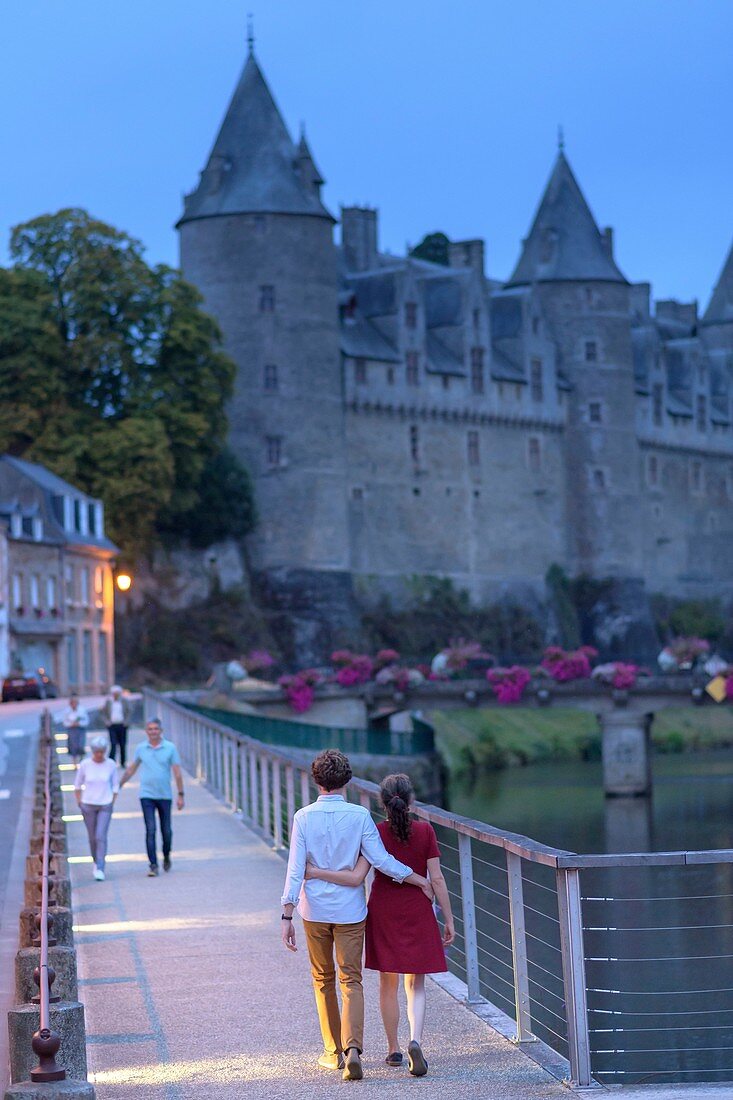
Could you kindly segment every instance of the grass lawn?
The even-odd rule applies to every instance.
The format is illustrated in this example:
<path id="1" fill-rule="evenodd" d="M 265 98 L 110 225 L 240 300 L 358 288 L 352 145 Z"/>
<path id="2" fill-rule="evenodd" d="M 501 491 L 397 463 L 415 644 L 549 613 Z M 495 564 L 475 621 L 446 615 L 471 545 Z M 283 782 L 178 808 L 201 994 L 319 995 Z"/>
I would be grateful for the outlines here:
<path id="1" fill-rule="evenodd" d="M 580 710 L 556 707 L 545 709 L 509 707 L 502 709 L 431 711 L 426 717 L 435 724 L 437 746 L 453 774 L 472 769 L 485 770 L 539 762 L 546 760 L 596 759 L 600 757 L 601 741 L 598 725 L 593 715 Z M 733 746 L 733 707 L 712 705 L 701 706 L 673 707 L 658 712 L 652 727 L 652 740 L 658 752 L 682 752 Z"/>

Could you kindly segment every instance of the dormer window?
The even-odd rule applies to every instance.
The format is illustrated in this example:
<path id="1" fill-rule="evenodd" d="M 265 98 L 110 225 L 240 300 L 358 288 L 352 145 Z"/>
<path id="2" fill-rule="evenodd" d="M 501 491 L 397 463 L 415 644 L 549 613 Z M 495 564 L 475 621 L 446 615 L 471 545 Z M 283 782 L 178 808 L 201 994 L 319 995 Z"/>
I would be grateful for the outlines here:
<path id="1" fill-rule="evenodd" d="M 696 401 L 696 422 L 697 430 L 701 432 L 705 432 L 707 428 L 707 406 L 706 397 L 703 395 L 698 395 Z"/>
<path id="2" fill-rule="evenodd" d="M 10 529 L 12 537 L 17 538 L 21 538 L 23 534 L 22 525 L 23 527 L 22 515 L 18 512 L 11 513 L 10 525 Z"/>
<path id="3" fill-rule="evenodd" d="M 41 541 L 43 538 L 43 522 L 41 517 L 37 516 L 32 518 L 32 538 L 36 541 Z"/>
<path id="4" fill-rule="evenodd" d="M 475 347 L 471 349 L 470 357 L 471 359 L 471 389 L 474 394 L 483 394 L 485 389 L 484 382 L 484 349 L 480 347 Z"/>
<path id="5" fill-rule="evenodd" d="M 543 378 L 542 363 L 541 359 L 532 359 L 530 364 L 531 384 L 531 396 L 533 401 L 543 401 Z"/>
<path id="6" fill-rule="evenodd" d="M 273 285 L 269 284 L 259 286 L 259 311 L 263 313 L 268 312 L 274 312 L 275 306 L 275 289 Z"/>
<path id="7" fill-rule="evenodd" d="M 588 415 L 590 423 L 594 424 L 598 424 L 602 423 L 602 404 L 598 401 L 590 401 L 588 408 Z"/>
<path id="8" fill-rule="evenodd" d="M 94 502 L 87 502 L 87 533 L 94 536 L 98 536 L 102 533 L 96 529 L 96 508 Z"/>
<path id="9" fill-rule="evenodd" d="M 82 529 L 82 503 L 79 499 L 75 499 L 73 503 L 73 530 L 78 533 L 81 533 Z"/>
<path id="10" fill-rule="evenodd" d="M 417 303 L 411 301 L 405 303 L 405 324 L 407 329 L 415 329 L 417 326 Z"/>
<path id="11" fill-rule="evenodd" d="M 355 382 L 360 385 L 366 384 L 367 380 L 367 363 L 365 358 L 357 358 L 355 362 Z"/>
<path id="12" fill-rule="evenodd" d="M 265 392 L 273 393 L 278 392 L 279 388 L 278 368 L 276 364 L 269 363 L 264 366 L 264 388 Z"/>
<path id="13" fill-rule="evenodd" d="M 652 392 L 652 418 L 655 426 L 660 426 L 663 421 L 663 385 L 660 383 L 655 383 Z"/>
<path id="14" fill-rule="evenodd" d="M 597 342 L 594 340 L 586 340 L 584 346 L 584 357 L 586 362 L 596 362 L 598 359 L 598 351 Z"/>
<path id="15" fill-rule="evenodd" d="M 406 380 L 408 385 L 415 386 L 419 386 L 419 360 L 418 353 L 414 351 L 408 351 L 406 354 Z"/>

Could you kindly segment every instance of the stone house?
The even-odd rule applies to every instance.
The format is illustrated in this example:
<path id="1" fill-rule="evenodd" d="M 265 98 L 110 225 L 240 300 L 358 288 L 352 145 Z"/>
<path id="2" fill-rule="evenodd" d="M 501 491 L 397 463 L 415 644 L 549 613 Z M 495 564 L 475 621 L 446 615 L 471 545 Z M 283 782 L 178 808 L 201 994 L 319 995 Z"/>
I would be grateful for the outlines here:
<path id="1" fill-rule="evenodd" d="M 5 675 L 14 668 L 29 672 L 43 666 L 63 695 L 74 689 L 87 694 L 106 690 L 114 678 L 114 593 L 113 560 L 119 550 L 105 535 L 103 505 L 39 465 L 6 455 L 0 457 L 0 588 L 3 606 L 0 615 L 0 675 Z"/>

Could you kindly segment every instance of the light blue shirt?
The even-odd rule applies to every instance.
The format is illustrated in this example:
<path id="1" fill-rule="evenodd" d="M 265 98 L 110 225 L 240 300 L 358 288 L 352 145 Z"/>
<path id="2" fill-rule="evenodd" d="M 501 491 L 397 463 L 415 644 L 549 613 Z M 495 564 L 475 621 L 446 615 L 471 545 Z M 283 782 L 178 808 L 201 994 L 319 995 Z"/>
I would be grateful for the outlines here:
<path id="1" fill-rule="evenodd" d="M 373 866 L 400 883 L 412 873 L 411 868 L 397 860 L 387 852 L 370 814 L 364 806 L 346 802 L 341 795 L 321 795 L 315 802 L 299 810 L 294 816 L 286 880 L 282 903 L 297 905 L 301 917 L 306 920 L 342 924 L 357 923 L 365 919 L 367 912 L 364 886 L 348 887 L 314 879 L 304 880 L 306 862 L 310 861 L 320 868 L 332 870 L 352 869 L 362 852 Z"/>
<path id="2" fill-rule="evenodd" d="M 134 761 L 140 763 L 140 798 L 165 799 L 172 799 L 171 770 L 173 765 L 181 765 L 180 757 L 176 746 L 170 741 L 164 738 L 156 749 L 146 740 L 137 745 L 134 756 Z"/>

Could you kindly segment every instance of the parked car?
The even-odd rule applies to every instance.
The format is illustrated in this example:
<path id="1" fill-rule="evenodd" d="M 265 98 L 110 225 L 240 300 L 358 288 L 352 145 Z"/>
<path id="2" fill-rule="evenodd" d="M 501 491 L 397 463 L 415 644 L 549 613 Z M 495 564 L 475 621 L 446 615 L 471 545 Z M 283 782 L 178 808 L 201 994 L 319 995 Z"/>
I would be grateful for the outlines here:
<path id="1" fill-rule="evenodd" d="M 15 672 L 4 679 L 2 685 L 2 702 L 15 701 L 33 699 L 58 698 L 58 688 L 47 674 L 44 668 L 39 668 L 30 672 Z"/>

